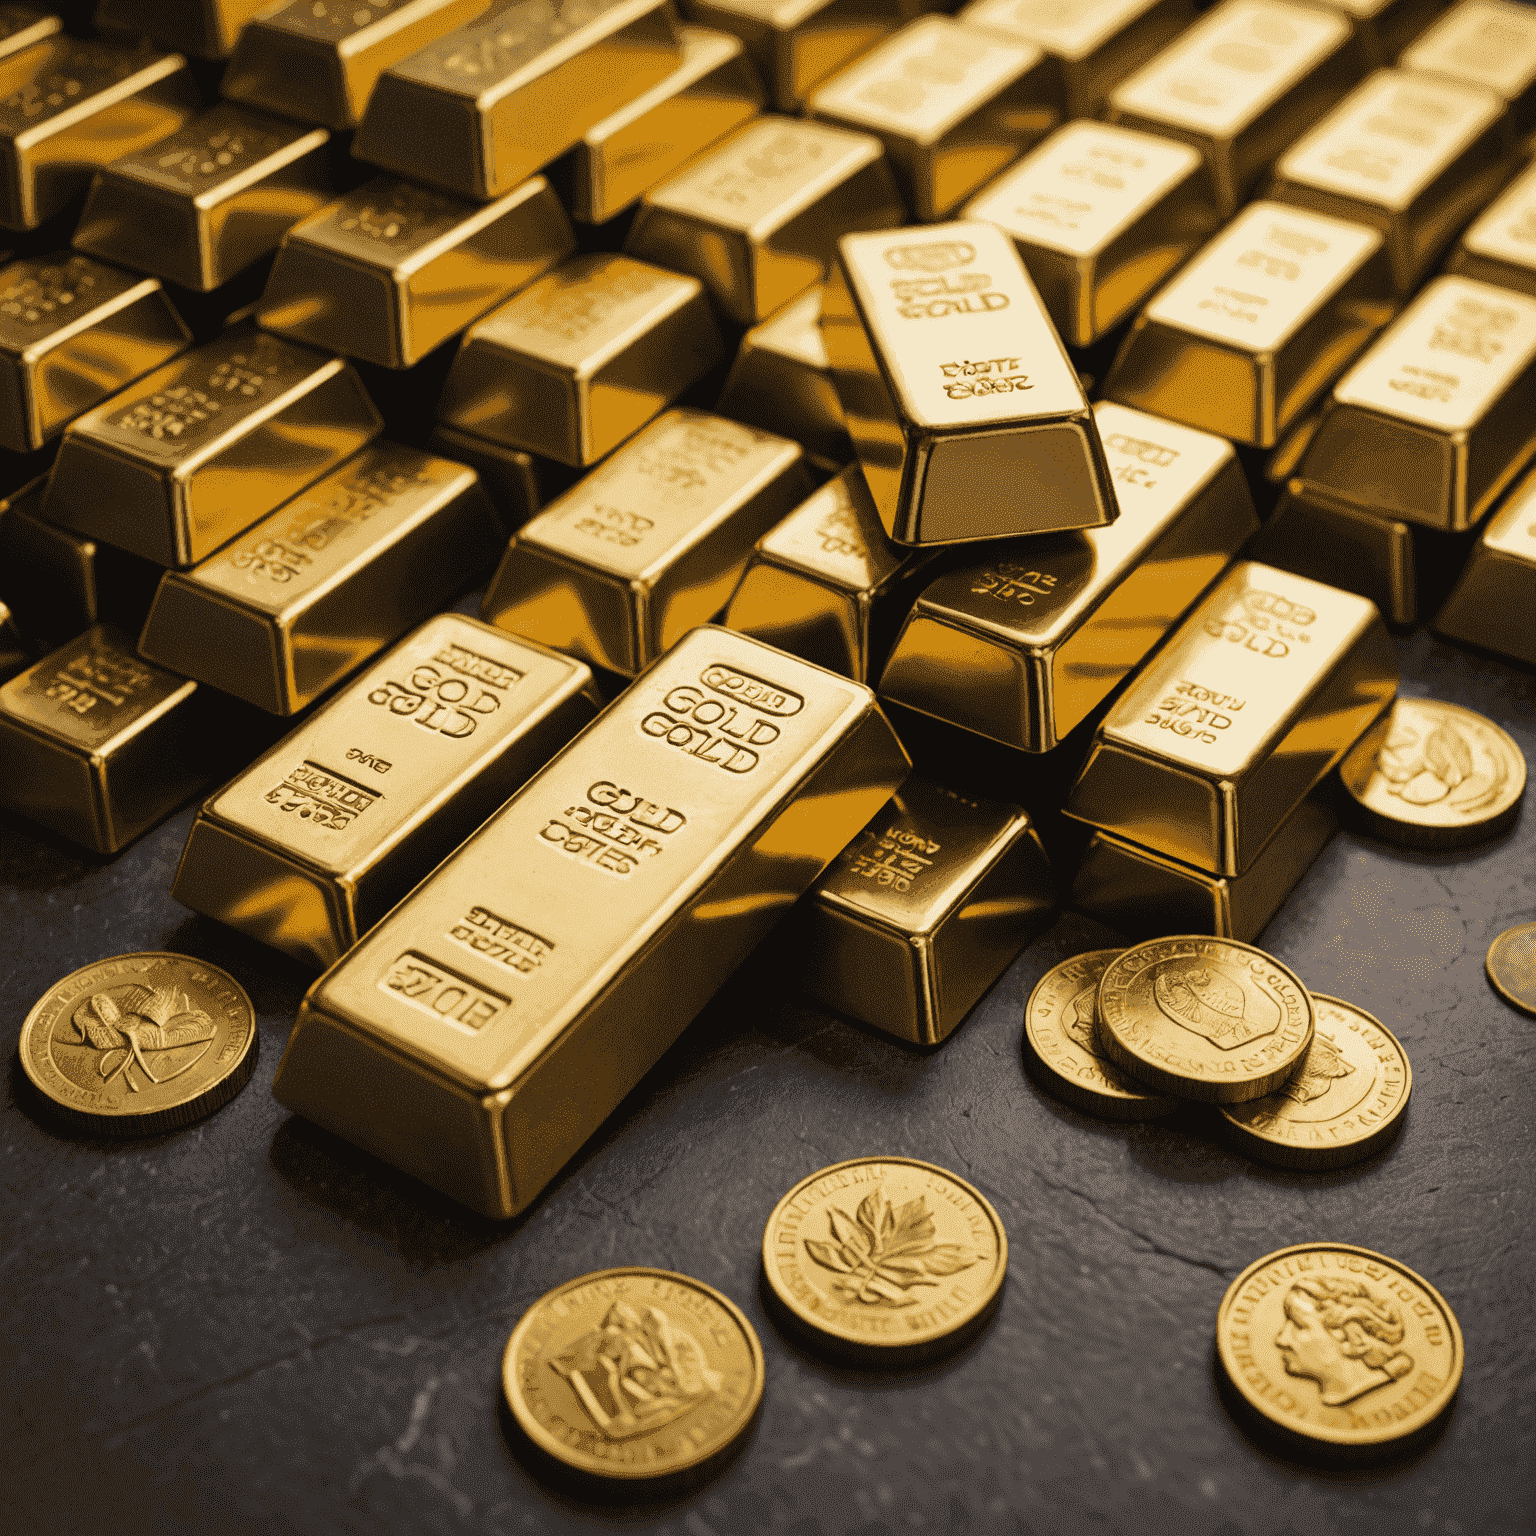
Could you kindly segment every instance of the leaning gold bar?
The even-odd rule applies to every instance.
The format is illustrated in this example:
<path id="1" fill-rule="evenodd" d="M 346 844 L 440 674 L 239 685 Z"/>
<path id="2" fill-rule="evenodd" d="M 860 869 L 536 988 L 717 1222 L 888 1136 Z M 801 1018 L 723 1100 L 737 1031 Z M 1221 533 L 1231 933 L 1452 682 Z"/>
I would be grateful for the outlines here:
<path id="1" fill-rule="evenodd" d="M 743 326 L 757 323 L 824 278 L 840 234 L 901 223 L 906 213 L 879 139 L 818 123 L 766 116 L 747 125 L 645 194 L 624 247 L 635 255 L 698 278 L 725 314 Z"/>
<path id="2" fill-rule="evenodd" d="M 944 573 L 923 592 L 907 618 L 878 685 L 881 697 L 1027 752 L 1050 752 L 1145 659 L 1259 526 L 1238 456 L 1225 440 L 1102 401 L 1094 410 L 1122 512 L 1113 526 L 998 546 L 985 560 Z"/>
<path id="3" fill-rule="evenodd" d="M 696 410 L 671 410 L 515 533 L 482 602 L 483 619 L 628 677 L 637 674 L 693 628 L 714 618 L 730 597 L 756 540 L 804 498 L 810 487 L 799 446 L 778 436 Z"/>
<path id="4" fill-rule="evenodd" d="M 1452 594 L 1432 622 L 1437 632 L 1531 665 L 1536 665 L 1536 540 L 1536 475 L 1535 471 L 1517 486 L 1501 508 L 1489 519 Z"/>
<path id="5" fill-rule="evenodd" d="M 575 238 L 557 196 L 542 176 L 536 176 L 492 202 L 481 205 L 382 175 L 349 192 L 286 233 L 256 313 L 261 325 L 294 339 L 396 369 L 408 368 L 553 267 L 574 250 Z"/>
<path id="6" fill-rule="evenodd" d="M 525 1208 L 628 1093 L 733 970 L 907 776 L 908 762 L 869 690 L 731 632 L 704 627 L 683 639 L 314 985 L 304 1001 L 273 1086 L 279 1101 L 488 1216 L 509 1218 Z M 489 922 L 504 951 L 475 946 Z"/>
<path id="7" fill-rule="evenodd" d="M 581 471 L 546 458 L 440 424 L 435 427 L 428 445 L 433 452 L 473 467 L 481 479 L 506 534 L 510 534 L 575 482 Z"/>
<path id="8" fill-rule="evenodd" d="M 574 146 L 585 132 L 675 70 L 681 59 L 669 0 L 549 0 L 538 6 L 500 0 L 488 16 L 459 28 L 385 70 L 377 80 L 354 145 L 357 156 L 400 175 L 478 199 L 497 198 Z"/>
<path id="9" fill-rule="evenodd" d="M 1536 165 L 1532 165 L 1516 180 L 1465 230 L 1446 266 L 1446 272 L 1509 288 L 1536 298 Z"/>
<path id="10" fill-rule="evenodd" d="M 1106 715 L 1065 809 L 1068 816 L 1216 875 L 1244 874 L 1282 823 L 1392 701 L 1399 677 L 1395 651 L 1375 605 L 1355 595 L 1251 561 L 1236 564 L 1172 636 Z"/>
<path id="11" fill-rule="evenodd" d="M 1368 66 L 1379 67 L 1394 63 L 1407 46 L 1446 9 L 1447 0 L 1320 0 L 1330 9 L 1336 10 L 1351 20 Z"/>
<path id="12" fill-rule="evenodd" d="M 830 866 L 807 894 L 786 936 L 802 988 L 823 1005 L 914 1045 L 936 1045 L 945 1041 L 1048 917 L 1057 900 L 1051 867 L 1027 813 L 1017 806 L 963 797 L 913 775 Z"/>
<path id="13" fill-rule="evenodd" d="M 50 38 L 64 30 L 61 17 L 27 5 L 19 4 L 5 4 L 0 10 L 0 58 L 4 58 Z"/>
<path id="14" fill-rule="evenodd" d="M 1057 125 L 1061 118 L 1059 82 L 1051 61 L 1038 46 L 960 23 L 947 16 L 928 16 L 912 23 L 819 87 L 810 98 L 809 110 L 816 118 L 877 136 L 884 145 L 907 202 L 919 222 L 934 222 L 951 216 L 969 196 Z"/>
<path id="15" fill-rule="evenodd" d="M 1432 281 L 1337 384 L 1296 474 L 1306 491 L 1453 533 L 1474 527 L 1536 451 L 1536 299 L 1466 278 L 1444 277 Z"/>
<path id="16" fill-rule="evenodd" d="M 1365 226 L 1267 201 L 1251 204 L 1188 263 L 1137 318 L 1116 358 L 1102 391 L 1109 398 L 1258 447 L 1273 447 L 1393 314 L 1395 306 L 1382 234 Z"/>
<path id="17" fill-rule="evenodd" d="M 271 0 L 98 0 L 94 19 L 97 26 L 105 31 L 144 34 L 169 47 L 175 47 L 204 59 L 227 59 L 243 26 Z"/>
<path id="18" fill-rule="evenodd" d="M 1405 69 L 1443 75 L 1494 89 L 1509 105 L 1511 122 L 1517 133 L 1536 125 L 1536 14 L 1530 6 L 1498 0 L 1461 0 L 1405 51 L 1397 62 Z"/>
<path id="19" fill-rule="evenodd" d="M 991 224 L 957 223 L 920 230 L 900 230 L 846 237 L 823 301 L 823 333 L 848 428 L 886 532 L 903 545 L 940 544 L 1106 525 L 1117 516 L 1109 472 L 1083 389 L 1011 240 Z"/>
<path id="20" fill-rule="evenodd" d="M 1188 142 L 1202 151 L 1212 173 L 1220 213 L 1233 215 L 1268 165 L 1352 87 L 1361 75 L 1361 61 L 1350 23 L 1336 13 L 1284 0 L 1223 0 L 1150 62 L 1114 88 L 1109 97 L 1108 121 Z"/>
<path id="21" fill-rule="evenodd" d="M 330 966 L 593 717 L 600 707 L 589 670 L 579 662 L 450 612 L 423 624 L 204 804 L 190 832 L 172 888 L 174 899 L 312 966 Z M 525 973 L 539 965 L 540 949 L 527 933 L 475 908 L 455 938 L 502 966 Z"/>
<path id="22" fill-rule="evenodd" d="M 1201 154 L 1190 146 L 1121 127 L 1090 122 L 1070 122 L 989 185 L 964 208 L 964 218 L 996 224 L 1013 239 L 1061 337 L 1069 346 L 1088 347 L 1126 318 L 1214 233 L 1219 224 Z"/>

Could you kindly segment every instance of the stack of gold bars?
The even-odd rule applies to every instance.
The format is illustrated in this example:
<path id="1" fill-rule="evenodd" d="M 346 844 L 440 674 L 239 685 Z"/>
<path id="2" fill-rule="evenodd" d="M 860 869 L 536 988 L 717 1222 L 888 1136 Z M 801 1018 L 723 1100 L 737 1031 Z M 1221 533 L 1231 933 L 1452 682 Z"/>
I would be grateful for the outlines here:
<path id="1" fill-rule="evenodd" d="M 274 1083 L 280 1101 L 481 1212 L 511 1217 L 543 1189 L 776 922 L 798 924 L 805 990 L 829 1007 L 920 1046 L 941 1044 L 1063 899 L 1144 943 L 1078 957 L 1041 982 L 1026 1020 L 1037 1065 L 1067 1097 L 1113 1116 L 1214 1099 L 1258 1154 L 1321 1167 L 1376 1148 L 1408 1102 L 1408 1061 L 1379 1021 L 1307 989 L 1253 941 L 1348 812 L 1381 833 L 1454 848 L 1508 828 L 1525 771 L 1509 737 L 1465 710 L 1408 719 L 1390 629 L 1429 620 L 1454 640 L 1536 664 L 1536 9 L 1494 0 L 1048 0 L 681 0 L 427 0 L 102 0 L 93 17 L 0 6 L 0 218 L 14 249 L 0 284 L 0 805 L 109 856 L 209 785 L 173 881 L 176 899 L 318 969 Z M 582 1411 L 581 1435 L 539 1429 L 553 1455 L 640 1477 L 676 1464 L 650 1443 L 688 1413 L 732 1426 L 762 1391 L 757 1339 L 727 1371 L 676 1320 L 727 1332 L 728 1301 L 654 1275 L 545 1298 L 508 1346 L 508 1396 L 526 1424 Z M 941 1170 L 894 1160 L 816 1175 L 770 1222 L 764 1263 L 790 1311 L 840 1317 L 971 1269 L 993 1277 L 932 1325 L 944 1335 L 986 1312 L 1007 1260 L 996 1212 Z M 71 1027 L 108 1054 L 93 1085 L 27 1062 L 32 1080 L 76 1118 L 149 1119 L 152 1055 L 207 1041 L 187 993 L 97 981 Z M 1342 1306 L 1351 1284 L 1281 1256 L 1288 1316 Z M 1354 1135 L 1307 1106 L 1351 1073 Z M 1442 1408 L 1459 1372 L 1459 1352 L 1408 1418 Z M 1228 1300 L 1240 1313 L 1273 1288 L 1244 1276 Z M 1331 1407 L 1317 1435 L 1355 1443 Z"/>

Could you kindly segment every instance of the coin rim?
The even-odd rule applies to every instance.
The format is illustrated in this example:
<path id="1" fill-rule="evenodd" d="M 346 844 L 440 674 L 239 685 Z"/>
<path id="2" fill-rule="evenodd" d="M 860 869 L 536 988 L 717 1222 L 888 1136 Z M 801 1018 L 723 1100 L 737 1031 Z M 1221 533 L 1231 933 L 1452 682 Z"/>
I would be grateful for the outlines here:
<path id="1" fill-rule="evenodd" d="M 1485 957 L 1484 971 L 1489 981 L 1499 996 L 1516 1009 L 1530 1016 L 1536 1017 L 1536 1003 L 1520 998 L 1509 990 L 1496 973 L 1493 964 L 1493 951 L 1511 934 L 1529 929 L 1536 932 L 1536 921 L 1523 923 L 1518 923 L 1498 934 L 1489 945 Z"/>

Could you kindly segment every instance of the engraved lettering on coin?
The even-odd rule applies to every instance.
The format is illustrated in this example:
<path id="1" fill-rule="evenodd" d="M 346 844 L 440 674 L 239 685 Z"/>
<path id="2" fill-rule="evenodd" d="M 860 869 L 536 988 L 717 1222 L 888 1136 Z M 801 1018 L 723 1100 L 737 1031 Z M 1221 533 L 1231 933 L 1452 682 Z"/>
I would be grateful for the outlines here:
<path id="1" fill-rule="evenodd" d="M 1214 965 L 1160 968 L 1155 975 L 1153 990 L 1157 1006 L 1176 1023 L 1204 1037 L 1224 1050 L 1232 1050 L 1280 1027 L 1281 1010 L 1273 1000 L 1244 987 L 1243 983 Z"/>
<path id="2" fill-rule="evenodd" d="M 833 1290 L 842 1300 L 868 1306 L 907 1307 L 917 1305 L 922 1297 L 906 1294 L 918 1286 L 937 1286 L 940 1279 L 977 1264 L 980 1255 L 964 1245 L 937 1242 L 934 1221 L 923 1194 L 894 1208 L 878 1187 L 860 1201 L 852 1216 L 835 1205 L 826 1212 L 830 1241 L 806 1238 L 803 1245 L 813 1261 L 839 1276 L 831 1282 Z"/>

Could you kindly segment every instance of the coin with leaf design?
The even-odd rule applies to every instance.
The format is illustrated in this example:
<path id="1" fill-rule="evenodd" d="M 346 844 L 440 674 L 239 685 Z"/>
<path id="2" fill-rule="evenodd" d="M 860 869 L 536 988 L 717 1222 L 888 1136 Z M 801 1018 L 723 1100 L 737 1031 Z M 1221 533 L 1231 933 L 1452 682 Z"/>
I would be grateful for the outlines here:
<path id="1" fill-rule="evenodd" d="M 907 1158 L 860 1158 L 826 1167 L 796 1185 L 776 1206 L 763 1233 L 763 1266 L 770 1290 L 786 1320 L 819 1344 L 870 1359 L 895 1362 L 922 1358 L 961 1344 L 983 1324 L 1000 1297 L 1007 1266 L 1007 1237 L 997 1212 L 975 1188 L 941 1167 Z"/>

